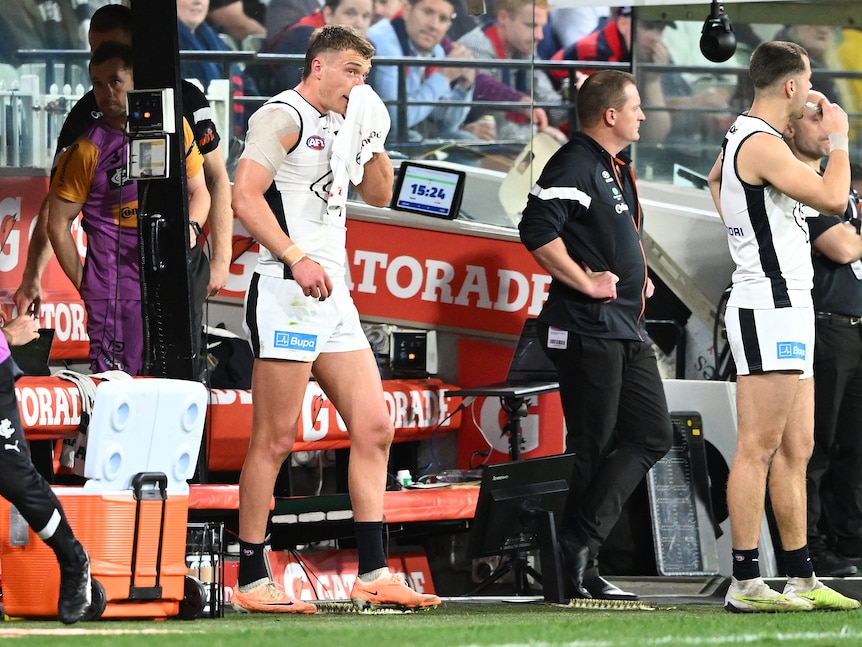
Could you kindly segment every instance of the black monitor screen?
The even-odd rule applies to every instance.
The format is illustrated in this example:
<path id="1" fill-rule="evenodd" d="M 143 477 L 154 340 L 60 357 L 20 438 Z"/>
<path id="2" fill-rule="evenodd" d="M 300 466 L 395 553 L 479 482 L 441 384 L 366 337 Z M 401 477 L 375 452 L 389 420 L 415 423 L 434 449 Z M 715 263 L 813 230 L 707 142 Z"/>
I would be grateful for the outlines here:
<path id="1" fill-rule="evenodd" d="M 55 333 L 54 329 L 40 328 L 38 338 L 24 345 L 9 347 L 12 357 L 23 373 L 30 376 L 46 376 L 51 375 L 49 361 Z"/>
<path id="2" fill-rule="evenodd" d="M 562 520 L 574 462 L 574 454 L 563 454 L 554 456 L 522 460 L 485 466 L 470 540 L 469 552 L 472 557 L 495 555 L 512 550 L 526 550 L 538 547 L 537 525 L 533 511 L 553 511 L 558 531 Z"/>
<path id="3" fill-rule="evenodd" d="M 458 215 L 466 178 L 465 172 L 445 168 L 428 166 L 405 161 L 400 165 L 390 208 L 448 219 L 455 219 Z"/>

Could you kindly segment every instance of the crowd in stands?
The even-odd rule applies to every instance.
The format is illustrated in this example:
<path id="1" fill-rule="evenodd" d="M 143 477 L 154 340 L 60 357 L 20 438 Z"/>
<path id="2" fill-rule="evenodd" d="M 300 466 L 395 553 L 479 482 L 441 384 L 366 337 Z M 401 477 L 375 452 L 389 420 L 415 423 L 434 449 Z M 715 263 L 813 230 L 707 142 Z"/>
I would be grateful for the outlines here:
<path id="1" fill-rule="evenodd" d="M 405 141 L 432 139 L 526 141 L 537 132 L 546 132 L 563 142 L 571 125 L 571 101 L 590 70 L 576 71 L 494 67 L 491 59 L 613 62 L 643 65 L 638 75 L 647 116 L 642 131 L 642 143 L 668 145 L 712 140 L 726 129 L 727 119 L 751 102 L 747 77 L 721 70 L 709 75 L 648 69 L 650 65 L 708 65 L 697 52 L 701 21 L 636 20 L 638 11 L 627 6 L 555 8 L 550 0 L 485 0 L 485 14 L 472 16 L 463 0 L 177 0 L 180 49 L 204 51 L 249 50 L 263 53 L 296 55 L 296 61 L 227 66 L 221 62 L 183 61 L 181 72 L 185 78 L 197 79 L 205 90 L 213 79 L 230 78 L 233 96 L 269 96 L 298 83 L 306 46 L 314 29 L 329 24 L 348 24 L 371 41 L 380 57 L 490 61 L 487 66 L 452 67 L 431 62 L 404 67 L 408 107 L 398 110 L 399 67 L 375 64 L 368 80 L 390 108 L 393 125 L 390 137 Z M 836 70 L 860 71 L 860 30 L 826 26 L 735 25 L 740 51 L 727 65 L 743 68 L 753 47 L 766 39 L 794 40 L 808 49 L 814 70 L 814 87 L 847 106 L 851 116 L 862 109 L 862 81 L 837 79 Z M 0 68 L 13 69 L 22 64 L 17 51 L 28 48 L 85 49 L 86 23 L 94 8 L 113 1 L 128 4 L 129 0 L 6 0 L 0 19 Z M 245 113 L 257 106 L 235 102 L 234 135 L 240 137 L 245 127 Z M 483 105 L 471 110 L 466 102 L 500 102 L 499 110 Z"/>

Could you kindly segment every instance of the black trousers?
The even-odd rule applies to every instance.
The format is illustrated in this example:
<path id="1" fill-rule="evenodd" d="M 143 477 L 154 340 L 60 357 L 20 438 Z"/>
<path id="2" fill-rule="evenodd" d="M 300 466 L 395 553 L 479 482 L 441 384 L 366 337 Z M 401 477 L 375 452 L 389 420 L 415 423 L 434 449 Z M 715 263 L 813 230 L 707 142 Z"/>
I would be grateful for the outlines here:
<path id="1" fill-rule="evenodd" d="M 60 503 L 47 481 L 38 473 L 32 462 L 28 445 L 23 432 L 14 386 L 18 371 L 14 362 L 11 358 L 0 364 L 0 494 L 14 505 L 35 532 L 43 530 L 51 519 L 55 511 L 59 512 L 63 524 L 67 523 Z"/>
<path id="2" fill-rule="evenodd" d="M 844 552 L 857 555 L 862 547 L 862 324 L 851 325 L 844 321 L 817 319 L 814 362 L 815 398 L 815 445 L 807 470 L 808 529 L 809 543 L 816 544 L 822 535 Z"/>
<path id="3" fill-rule="evenodd" d="M 601 339 L 569 333 L 567 349 L 547 349 L 548 327 L 540 323 L 539 334 L 548 355 L 555 364 L 559 379 L 561 400 L 567 429 L 566 452 L 575 454 L 575 464 L 564 520 L 564 534 L 589 548 L 594 557 L 618 520 L 624 504 L 648 471 L 672 447 L 673 431 L 654 351 L 648 342 Z"/>
<path id="4" fill-rule="evenodd" d="M 196 244 L 189 251 L 187 260 L 191 279 L 191 297 L 193 305 L 193 312 L 191 324 L 192 338 L 192 349 L 195 360 L 193 365 L 194 379 L 204 381 L 206 376 L 206 360 L 203 339 L 204 312 L 208 295 L 208 285 L 210 278 L 210 272 L 209 261 L 200 245 Z"/>

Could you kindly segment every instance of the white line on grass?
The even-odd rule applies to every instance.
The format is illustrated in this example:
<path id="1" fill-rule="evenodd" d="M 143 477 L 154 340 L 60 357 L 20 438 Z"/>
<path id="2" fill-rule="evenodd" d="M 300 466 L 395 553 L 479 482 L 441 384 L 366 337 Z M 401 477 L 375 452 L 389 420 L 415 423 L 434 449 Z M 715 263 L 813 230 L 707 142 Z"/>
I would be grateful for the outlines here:
<path id="1" fill-rule="evenodd" d="M 799 644 L 804 641 L 823 640 L 832 640 L 857 644 L 862 640 L 862 632 L 851 631 L 845 626 L 840 631 L 826 632 L 768 633 L 747 634 L 707 637 L 666 636 L 638 641 L 638 645 L 644 647 L 672 644 L 697 645 L 716 645 L 754 643 L 767 640 L 774 643 L 784 643 Z M 630 640 L 611 641 L 605 640 L 579 640 L 566 642 L 546 642 L 510 643 L 497 645 L 494 647 L 630 647 Z M 463 645 L 459 647 L 481 647 L 477 645 Z"/>

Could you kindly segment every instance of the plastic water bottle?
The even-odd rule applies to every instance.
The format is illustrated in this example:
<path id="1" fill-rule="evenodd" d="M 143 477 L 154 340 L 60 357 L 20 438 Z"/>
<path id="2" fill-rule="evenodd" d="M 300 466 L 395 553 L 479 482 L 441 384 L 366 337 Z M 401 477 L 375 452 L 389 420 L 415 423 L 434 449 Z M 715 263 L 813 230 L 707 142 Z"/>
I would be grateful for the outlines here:
<path id="1" fill-rule="evenodd" d="M 413 482 L 412 476 L 409 470 L 403 469 L 397 471 L 396 478 L 398 484 L 404 486 L 411 485 Z"/>

